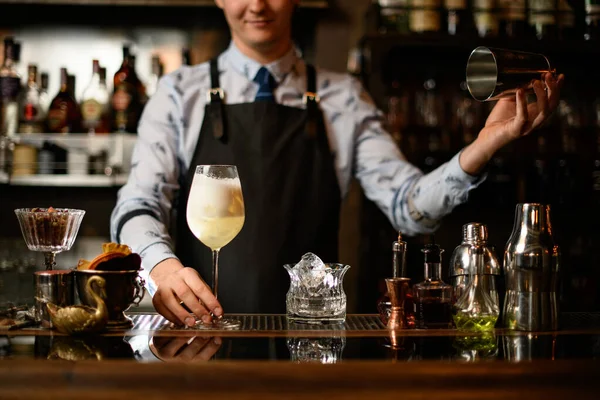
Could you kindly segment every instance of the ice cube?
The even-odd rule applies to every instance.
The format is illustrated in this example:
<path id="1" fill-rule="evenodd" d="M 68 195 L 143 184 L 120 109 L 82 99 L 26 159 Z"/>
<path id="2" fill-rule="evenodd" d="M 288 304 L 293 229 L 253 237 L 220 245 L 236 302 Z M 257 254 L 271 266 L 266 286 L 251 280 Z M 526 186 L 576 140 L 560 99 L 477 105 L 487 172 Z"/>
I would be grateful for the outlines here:
<path id="1" fill-rule="evenodd" d="M 306 253 L 298 263 L 293 267 L 299 271 L 297 275 L 300 281 L 300 285 L 305 291 L 307 295 L 313 297 L 322 296 L 323 290 L 331 286 L 332 274 L 331 276 L 332 269 L 325 264 L 318 256 L 312 253 Z"/>
<path id="2" fill-rule="evenodd" d="M 325 264 L 318 256 L 310 252 L 303 255 L 300 261 L 297 263 L 295 267 L 302 268 L 306 268 L 307 270 L 318 269 L 324 269 L 326 268 Z"/>

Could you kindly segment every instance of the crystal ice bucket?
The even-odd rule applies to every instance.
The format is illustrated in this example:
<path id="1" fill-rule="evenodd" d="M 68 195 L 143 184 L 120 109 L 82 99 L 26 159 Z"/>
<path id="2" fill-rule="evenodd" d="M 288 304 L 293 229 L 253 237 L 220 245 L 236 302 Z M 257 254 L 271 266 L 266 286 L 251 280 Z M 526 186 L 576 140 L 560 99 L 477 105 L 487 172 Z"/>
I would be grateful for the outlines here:
<path id="1" fill-rule="evenodd" d="M 345 323 L 347 298 L 343 286 L 343 279 L 350 266 L 338 263 L 323 263 L 315 255 L 303 258 L 297 265 L 288 264 L 284 266 L 290 275 L 290 287 L 286 297 L 286 306 L 288 320 L 295 322 L 312 323 L 316 324 L 325 323 Z"/>

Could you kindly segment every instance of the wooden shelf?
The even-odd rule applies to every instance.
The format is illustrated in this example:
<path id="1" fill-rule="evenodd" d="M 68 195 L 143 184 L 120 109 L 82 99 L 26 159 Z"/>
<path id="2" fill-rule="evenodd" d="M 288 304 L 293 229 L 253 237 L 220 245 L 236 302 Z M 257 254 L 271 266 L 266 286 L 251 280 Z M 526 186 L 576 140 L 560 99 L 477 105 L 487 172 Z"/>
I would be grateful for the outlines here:
<path id="1" fill-rule="evenodd" d="M 14 176 L 9 180 L 7 176 L 0 178 L 0 183 L 5 183 L 12 186 L 30 186 L 61 187 L 104 187 L 121 186 L 126 183 L 128 176 L 124 175 L 107 176 L 101 175 L 57 175 L 37 174 L 39 175 L 18 176 Z"/>
<path id="2" fill-rule="evenodd" d="M 213 0 L 0 0 L 0 4 L 25 4 L 64 5 L 73 5 L 78 6 L 82 5 L 103 6 L 152 6 L 175 7 L 216 7 Z M 300 2 L 300 6 L 304 8 L 329 8 L 328 0 L 304 0 Z"/>

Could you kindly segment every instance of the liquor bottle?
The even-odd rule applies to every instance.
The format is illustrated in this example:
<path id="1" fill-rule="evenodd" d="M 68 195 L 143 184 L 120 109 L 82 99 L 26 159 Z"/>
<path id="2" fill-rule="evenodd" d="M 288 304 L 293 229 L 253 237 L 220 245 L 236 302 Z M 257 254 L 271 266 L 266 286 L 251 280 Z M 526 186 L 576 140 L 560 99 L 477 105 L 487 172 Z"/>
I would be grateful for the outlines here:
<path id="1" fill-rule="evenodd" d="M 18 103 L 21 87 L 21 77 L 15 67 L 15 63 L 14 52 L 15 50 L 13 37 L 6 37 L 4 40 L 4 58 L 2 66 L 0 68 L 0 136 L 13 136 L 17 133 L 19 120 Z"/>
<path id="2" fill-rule="evenodd" d="M 530 0 L 529 7 L 529 24 L 533 29 L 538 40 L 556 40 L 558 37 L 558 30 L 556 16 L 556 5 L 554 0 Z"/>
<path id="3" fill-rule="evenodd" d="M 123 46 L 123 60 L 119 69 L 114 75 L 114 87 L 111 102 L 111 114 L 111 125 L 113 131 L 124 133 L 135 133 L 137 130 L 137 125 L 141 110 L 141 101 L 138 88 L 137 76 L 133 67 L 132 59 L 129 46 Z"/>
<path id="4" fill-rule="evenodd" d="M 379 7 L 379 18 L 378 29 L 380 33 L 391 33 L 406 34 L 410 33 L 409 20 L 409 6 L 410 0 L 377 0 Z"/>
<path id="5" fill-rule="evenodd" d="M 478 35 L 475 24 L 468 0 L 444 0 L 444 4 L 446 11 L 446 25 L 448 34 L 452 36 L 470 37 Z"/>
<path id="6" fill-rule="evenodd" d="M 452 301 L 452 286 L 446 283 L 442 279 L 442 255 L 443 251 L 438 244 L 428 244 L 421 250 L 424 254 L 424 281 L 414 285 L 413 290 L 413 295 L 415 306 L 416 327 L 422 329 L 450 328 L 452 325 L 451 299 Z"/>
<path id="7" fill-rule="evenodd" d="M 147 101 L 148 97 L 147 96 L 147 92 L 145 84 L 142 81 L 137 73 L 136 66 L 136 56 L 131 54 L 130 60 L 132 77 L 135 82 L 135 86 L 137 90 L 141 105 L 142 109 Z"/>
<path id="8" fill-rule="evenodd" d="M 559 39 L 566 41 L 572 41 L 576 40 L 581 36 L 579 36 L 576 24 L 576 17 L 575 12 L 573 7 L 568 0 L 557 0 L 557 15 L 558 33 Z"/>
<path id="9" fill-rule="evenodd" d="M 416 99 L 417 115 L 419 127 L 419 137 L 425 141 L 426 153 L 420 164 L 421 169 L 426 173 L 430 172 L 449 159 L 450 143 L 450 137 L 447 124 L 445 123 L 444 98 L 441 93 L 440 86 L 440 81 L 436 70 L 431 70 L 427 72 L 422 89 L 416 93 Z"/>
<path id="10" fill-rule="evenodd" d="M 49 108 L 52 99 L 48 91 L 49 82 L 49 78 L 48 73 L 44 72 L 40 74 L 40 83 L 39 100 L 40 108 L 43 114 L 43 118 L 45 118 Z"/>
<path id="11" fill-rule="evenodd" d="M 577 139 L 582 128 L 582 124 L 580 112 L 581 108 L 574 96 L 561 99 L 557 110 L 561 141 L 561 151 L 557 160 L 555 180 L 556 179 L 554 195 L 556 196 L 555 203 L 562 207 L 573 207 L 582 196 L 579 194 L 583 186 L 580 181 L 582 174 L 579 168 L 580 153 L 577 148 Z"/>
<path id="12" fill-rule="evenodd" d="M 600 40 L 600 0 L 585 0 L 585 29 L 584 40 L 593 40 L 595 41 Z"/>
<path id="13" fill-rule="evenodd" d="M 69 86 L 69 76 L 66 68 L 60 68 L 60 90 L 51 102 L 47 115 L 46 121 L 47 127 L 49 133 L 60 133 L 64 134 L 71 133 L 75 133 L 79 131 L 81 114 L 79 107 L 72 93 L 72 87 L 73 81 Z"/>
<path id="14" fill-rule="evenodd" d="M 499 34 L 499 18 L 495 3 L 495 0 L 473 0 L 473 13 L 476 26 L 479 37 L 484 38 L 496 38 Z"/>
<path id="15" fill-rule="evenodd" d="M 41 109 L 40 104 L 37 67 L 36 65 L 30 64 L 28 67 L 28 79 L 25 88 L 22 92 L 20 100 L 19 125 L 19 133 L 29 134 L 36 133 L 43 133 L 43 119 L 44 115 Z"/>
<path id="16" fill-rule="evenodd" d="M 386 129 L 398 145 L 402 148 L 404 138 L 403 134 L 408 123 L 409 115 L 409 97 L 407 91 L 402 89 L 399 81 L 395 79 L 392 83 L 387 101 L 386 124 Z"/>
<path id="17" fill-rule="evenodd" d="M 526 180 L 526 186 L 527 198 L 526 202 L 534 203 L 550 204 L 553 191 L 552 183 L 554 174 L 551 156 L 547 138 L 548 132 L 542 129 L 537 136 L 537 151 Z"/>
<path id="18" fill-rule="evenodd" d="M 592 196 L 591 195 L 592 203 L 592 209 L 596 210 L 600 210 L 600 97 L 594 102 L 592 115 L 593 121 L 592 127 L 593 129 L 593 136 L 595 140 L 595 149 L 592 166 L 592 180 L 591 184 Z"/>
<path id="19" fill-rule="evenodd" d="M 93 71 L 91 79 L 88 85 L 82 94 L 81 101 L 82 127 L 83 131 L 89 134 L 102 134 L 109 133 L 108 119 L 107 115 L 109 100 L 109 95 L 105 80 L 102 83 L 101 74 L 101 68 L 98 60 L 92 60 Z"/>
<path id="20" fill-rule="evenodd" d="M 158 87 L 158 83 L 162 75 L 163 68 L 162 64 L 158 55 L 154 55 L 152 58 L 151 67 L 151 73 L 150 77 L 148 81 L 146 93 L 149 98 L 155 93 Z"/>
<path id="21" fill-rule="evenodd" d="M 523 39 L 529 36 L 527 20 L 526 5 L 526 0 L 498 0 L 499 18 L 499 26 L 500 36 L 511 39 Z"/>
<path id="22" fill-rule="evenodd" d="M 183 48 L 182 51 L 182 65 L 184 65 L 188 66 L 192 65 L 191 60 L 191 56 L 190 49 L 186 48 Z"/>
<path id="23" fill-rule="evenodd" d="M 441 4 L 441 0 L 412 0 L 409 12 L 409 28 L 412 34 L 425 35 L 439 35 L 442 31 Z"/>
<path id="24" fill-rule="evenodd" d="M 69 74 L 68 73 L 67 80 L 67 84 L 68 90 L 71 95 L 75 101 L 77 101 L 76 96 L 76 79 L 75 75 Z"/>

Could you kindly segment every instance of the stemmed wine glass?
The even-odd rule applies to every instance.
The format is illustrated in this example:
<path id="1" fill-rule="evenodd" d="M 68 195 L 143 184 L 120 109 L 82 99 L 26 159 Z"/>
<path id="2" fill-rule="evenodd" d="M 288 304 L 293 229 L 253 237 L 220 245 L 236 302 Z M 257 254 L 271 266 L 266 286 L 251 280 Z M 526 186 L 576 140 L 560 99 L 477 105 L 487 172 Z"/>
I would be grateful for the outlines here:
<path id="1" fill-rule="evenodd" d="M 188 226 L 195 237 L 212 250 L 212 287 L 214 296 L 218 298 L 218 259 L 220 250 L 234 239 L 242 229 L 245 221 L 245 209 L 241 185 L 236 165 L 197 165 L 189 194 L 186 213 Z M 240 322 L 234 319 L 222 318 L 213 318 L 212 324 L 197 323 L 197 329 L 234 329 L 240 327 Z"/>

